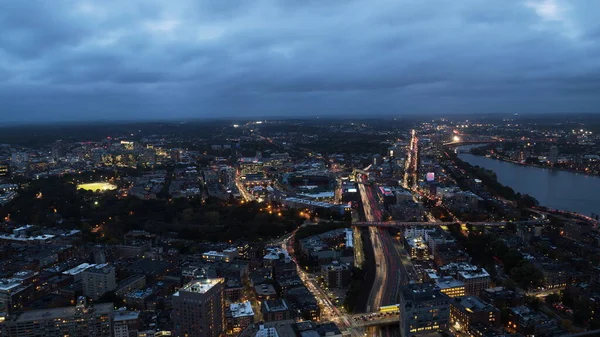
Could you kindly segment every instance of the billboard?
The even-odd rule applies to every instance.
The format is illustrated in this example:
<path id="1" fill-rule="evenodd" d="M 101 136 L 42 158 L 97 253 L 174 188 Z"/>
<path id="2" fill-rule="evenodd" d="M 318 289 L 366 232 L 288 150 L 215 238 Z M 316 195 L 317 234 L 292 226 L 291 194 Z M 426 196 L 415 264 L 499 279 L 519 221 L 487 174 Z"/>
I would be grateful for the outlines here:
<path id="1" fill-rule="evenodd" d="M 431 182 L 435 180 L 435 173 L 433 172 L 428 172 L 426 175 L 426 181 Z"/>

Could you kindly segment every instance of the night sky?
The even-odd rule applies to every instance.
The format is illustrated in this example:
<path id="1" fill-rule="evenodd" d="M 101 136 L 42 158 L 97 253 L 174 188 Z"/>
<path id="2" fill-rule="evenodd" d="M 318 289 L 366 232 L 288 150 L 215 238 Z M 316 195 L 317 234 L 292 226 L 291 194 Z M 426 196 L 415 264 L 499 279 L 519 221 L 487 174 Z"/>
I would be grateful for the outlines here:
<path id="1" fill-rule="evenodd" d="M 83 120 L 195 118 L 229 116 L 291 116 L 400 115 L 404 114 L 600 112 L 600 1 L 596 0 L 267 0 L 108 0 L 72 1 L 0 0 L 0 117 L 7 122 Z"/>

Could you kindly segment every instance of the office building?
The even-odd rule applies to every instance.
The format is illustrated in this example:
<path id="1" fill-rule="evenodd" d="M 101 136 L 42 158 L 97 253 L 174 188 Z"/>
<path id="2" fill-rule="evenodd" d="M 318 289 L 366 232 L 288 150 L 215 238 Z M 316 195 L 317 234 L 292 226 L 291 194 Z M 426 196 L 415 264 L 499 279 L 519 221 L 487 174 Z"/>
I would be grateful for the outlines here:
<path id="1" fill-rule="evenodd" d="M 11 312 L 19 310 L 23 308 L 24 304 L 33 298 L 34 288 L 32 285 L 23 284 L 22 280 L 13 278 L 9 279 L 0 279 L 0 312 Z"/>
<path id="2" fill-rule="evenodd" d="M 550 151 L 548 158 L 548 162 L 553 165 L 557 163 L 558 163 L 558 159 L 559 151 L 557 146 L 551 146 Z"/>
<path id="3" fill-rule="evenodd" d="M 107 264 L 100 264 L 89 268 L 82 272 L 82 276 L 83 294 L 95 300 L 99 298 L 107 292 L 115 290 L 117 286 L 114 266 Z"/>
<path id="4" fill-rule="evenodd" d="M 224 332 L 225 324 L 225 312 L 223 288 L 224 288 L 224 279 L 220 278 L 208 279 L 194 280 L 183 287 L 177 292 L 172 295 L 172 308 L 173 334 L 177 336 L 200 337 L 218 337 Z"/>
<path id="5" fill-rule="evenodd" d="M 112 337 L 113 333 L 111 328 L 113 312 L 113 303 L 104 303 L 91 306 L 87 304 L 85 298 L 79 297 L 77 306 L 71 307 L 53 308 L 29 311 L 13 316 L 9 316 L 5 319 L 2 334 L 0 335 L 8 337 L 62 337 L 66 336 L 89 337 Z"/>
<path id="6" fill-rule="evenodd" d="M 500 311 L 490 304 L 486 303 L 474 296 L 463 296 L 454 298 L 450 302 L 450 324 L 454 326 L 457 330 L 466 331 L 471 324 L 480 323 L 496 327 L 500 325 Z"/>
<path id="7" fill-rule="evenodd" d="M 442 293 L 434 283 L 421 283 L 419 284 L 410 284 L 400 289 L 400 332 L 402 337 L 431 333 L 440 330 L 446 330 L 448 326 L 450 306 L 448 296 Z"/>
<path id="8" fill-rule="evenodd" d="M 10 165 L 6 163 L 2 162 L 0 162 L 0 179 L 4 178 L 8 178 L 10 175 Z"/>
<path id="9" fill-rule="evenodd" d="M 436 284 L 440 291 L 448 296 L 452 298 L 461 296 L 465 296 L 465 282 L 457 280 L 450 276 L 445 276 L 436 280 Z"/>

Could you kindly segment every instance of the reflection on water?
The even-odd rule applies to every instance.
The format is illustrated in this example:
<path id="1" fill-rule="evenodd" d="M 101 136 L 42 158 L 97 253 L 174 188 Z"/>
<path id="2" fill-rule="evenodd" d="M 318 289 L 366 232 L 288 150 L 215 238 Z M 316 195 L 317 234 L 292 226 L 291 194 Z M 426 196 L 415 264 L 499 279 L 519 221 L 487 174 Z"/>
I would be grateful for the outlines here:
<path id="1" fill-rule="evenodd" d="M 537 199 L 542 206 L 578 212 L 588 216 L 592 213 L 600 213 L 600 177 L 584 175 L 579 173 L 520 165 L 466 153 L 460 153 L 459 158 L 473 165 L 477 165 L 494 171 L 497 175 L 499 182 L 512 188 L 517 192 L 529 194 Z"/>

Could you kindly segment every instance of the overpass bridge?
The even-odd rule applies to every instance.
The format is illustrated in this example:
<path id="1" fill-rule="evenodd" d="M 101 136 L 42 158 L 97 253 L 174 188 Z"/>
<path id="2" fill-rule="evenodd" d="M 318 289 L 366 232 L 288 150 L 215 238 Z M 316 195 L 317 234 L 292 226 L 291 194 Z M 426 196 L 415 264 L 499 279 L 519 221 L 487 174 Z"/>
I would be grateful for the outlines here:
<path id="1" fill-rule="evenodd" d="M 491 139 L 487 140 L 466 140 L 454 141 L 443 143 L 444 146 L 458 146 L 465 145 L 478 144 L 499 143 L 504 142 L 501 140 L 494 139 Z"/>
<path id="2" fill-rule="evenodd" d="M 363 318 L 368 314 L 359 314 L 351 316 L 352 326 L 356 328 L 361 328 L 377 326 L 386 325 L 395 325 L 399 324 L 399 316 L 398 312 L 393 314 L 385 315 L 381 317 L 377 317 Z"/>
<path id="3" fill-rule="evenodd" d="M 456 222 L 413 222 L 391 221 L 384 222 L 368 221 L 363 221 L 359 222 L 355 222 L 351 225 L 361 227 L 407 227 L 420 226 L 424 227 L 433 226 L 445 226 L 449 225 L 460 224 Z M 509 222 L 504 221 L 502 222 L 467 222 L 463 224 L 467 225 L 483 227 L 499 227 L 506 226 Z M 546 223 L 542 220 L 533 220 L 529 221 L 524 221 L 512 222 L 513 224 L 518 225 L 532 225 Z"/>

